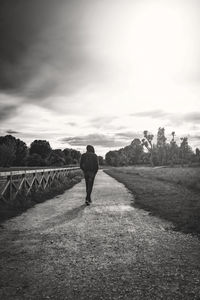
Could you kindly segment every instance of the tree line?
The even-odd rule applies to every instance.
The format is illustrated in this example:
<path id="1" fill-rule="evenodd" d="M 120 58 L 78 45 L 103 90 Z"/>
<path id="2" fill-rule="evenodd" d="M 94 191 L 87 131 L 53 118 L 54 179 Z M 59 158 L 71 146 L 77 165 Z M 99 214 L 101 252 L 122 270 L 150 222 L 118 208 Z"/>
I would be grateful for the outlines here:
<path id="1" fill-rule="evenodd" d="M 34 140 L 29 147 L 22 140 L 18 139 L 11 135 L 0 136 L 0 167 L 27 166 L 61 166 L 74 164 L 78 164 L 81 156 L 81 152 L 74 149 L 67 148 L 63 150 L 59 149 L 52 149 L 48 141 L 44 140 Z"/>
<path id="2" fill-rule="evenodd" d="M 115 166 L 124 166 L 138 164 L 151 164 L 152 166 L 167 165 L 172 166 L 176 164 L 184 165 L 182 164 L 200 163 L 200 151 L 198 147 L 194 152 L 188 142 L 188 137 L 180 137 L 180 142 L 178 145 L 175 139 L 175 134 L 174 130 L 171 134 L 171 140 L 167 141 L 165 134 L 165 129 L 160 127 L 158 130 L 156 138 L 156 142 L 154 144 L 154 135 L 150 133 L 146 130 L 143 132 L 144 136 L 141 140 L 137 138 L 133 139 L 130 145 L 127 146 L 118 150 L 110 151 L 106 153 L 105 160 L 108 165 Z"/>
<path id="3" fill-rule="evenodd" d="M 112 166 L 125 166 L 137 164 L 151 164 L 152 166 L 167 165 L 172 166 L 176 164 L 182 164 L 200 163 L 200 151 L 198 147 L 194 152 L 188 142 L 188 137 L 180 137 L 180 143 L 178 144 L 175 138 L 175 132 L 172 132 L 170 141 L 167 141 L 165 134 L 165 129 L 160 127 L 157 133 L 156 140 L 154 143 L 154 135 L 145 130 L 143 138 L 141 139 L 136 138 L 127 146 L 118 150 L 110 151 L 105 155 L 105 163 Z M 52 149 L 48 141 L 44 140 L 34 140 L 29 147 L 22 140 L 18 139 L 11 135 L 4 136 L 0 136 L 0 167 L 37 166 L 61 166 L 78 164 L 81 156 L 81 152 L 70 148 L 65 148 L 64 150 L 58 149 Z M 103 156 L 98 156 L 100 165 L 104 164 Z"/>

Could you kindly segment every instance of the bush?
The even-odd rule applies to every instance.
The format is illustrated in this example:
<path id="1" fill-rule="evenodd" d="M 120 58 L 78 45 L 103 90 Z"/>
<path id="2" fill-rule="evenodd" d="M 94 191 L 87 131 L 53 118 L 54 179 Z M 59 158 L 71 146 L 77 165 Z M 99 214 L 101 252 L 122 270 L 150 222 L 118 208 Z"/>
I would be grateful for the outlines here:
<path id="1" fill-rule="evenodd" d="M 13 147 L 10 147 L 4 144 L 0 145 L 0 166 L 3 167 L 8 167 L 12 166 L 13 163 L 15 159 L 15 152 Z"/>
<path id="2" fill-rule="evenodd" d="M 32 154 L 28 157 L 27 161 L 27 165 L 30 166 L 46 166 L 46 162 L 45 161 L 39 154 L 35 153 L 33 154 Z"/>

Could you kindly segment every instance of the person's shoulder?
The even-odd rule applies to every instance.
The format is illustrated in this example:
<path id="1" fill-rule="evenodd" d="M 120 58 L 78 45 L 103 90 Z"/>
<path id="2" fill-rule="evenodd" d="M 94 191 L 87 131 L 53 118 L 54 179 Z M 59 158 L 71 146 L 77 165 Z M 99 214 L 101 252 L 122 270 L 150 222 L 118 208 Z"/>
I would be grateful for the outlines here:
<path id="1" fill-rule="evenodd" d="M 89 152 L 85 152 L 87 153 L 82 154 L 82 157 L 87 157 L 94 158 L 98 158 L 98 157 L 95 153 Z"/>
<path id="2" fill-rule="evenodd" d="M 89 151 L 89 155 L 95 157 L 97 156 L 96 153 L 90 152 Z"/>
<path id="3" fill-rule="evenodd" d="M 82 159 L 86 157 L 86 153 L 83 153 L 81 156 Z"/>

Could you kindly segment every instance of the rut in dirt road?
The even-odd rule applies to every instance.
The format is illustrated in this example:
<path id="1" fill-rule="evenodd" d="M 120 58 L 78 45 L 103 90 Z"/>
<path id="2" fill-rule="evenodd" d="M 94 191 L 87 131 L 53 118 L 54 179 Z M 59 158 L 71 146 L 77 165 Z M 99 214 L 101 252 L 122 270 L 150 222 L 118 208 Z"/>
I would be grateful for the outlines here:
<path id="1" fill-rule="evenodd" d="M 0 230 L 0 258 L 1 262 L 0 279 L 0 299 L 4 300 L 15 299 L 106 299 L 200 299 L 200 241 L 195 237 L 170 230 L 170 224 L 158 218 L 150 216 L 147 212 L 134 208 L 132 194 L 122 185 L 101 171 L 97 175 L 92 196 L 93 202 L 91 206 L 84 206 L 85 186 L 83 181 L 61 195 L 38 205 L 19 216 L 5 222 Z"/>

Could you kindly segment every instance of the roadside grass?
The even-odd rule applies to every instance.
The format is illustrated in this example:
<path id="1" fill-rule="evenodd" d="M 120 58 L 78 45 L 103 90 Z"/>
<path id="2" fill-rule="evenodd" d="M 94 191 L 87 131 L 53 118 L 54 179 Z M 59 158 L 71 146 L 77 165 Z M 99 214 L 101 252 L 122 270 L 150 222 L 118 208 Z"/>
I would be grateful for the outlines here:
<path id="1" fill-rule="evenodd" d="M 151 212 L 151 213 L 166 219 L 174 223 L 175 229 L 184 231 L 185 232 L 195 232 L 200 233 L 200 168 L 168 168 L 134 167 L 126 167 L 110 168 L 104 171 L 125 185 L 135 196 L 135 205 Z"/>
<path id="2" fill-rule="evenodd" d="M 178 167 L 172 167 L 174 168 L 166 167 L 153 167 L 155 168 L 147 167 L 121 167 L 119 171 L 132 174 L 135 173 L 139 173 L 140 176 L 147 177 L 151 177 L 156 179 L 181 185 L 188 188 L 196 191 L 200 191 L 200 168 L 195 167 L 197 168 L 185 167 L 186 168 Z"/>

